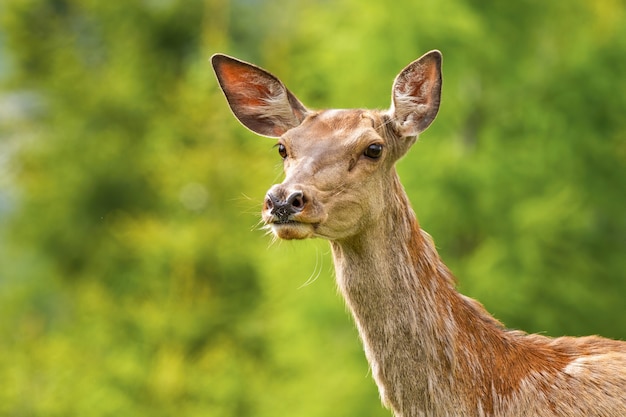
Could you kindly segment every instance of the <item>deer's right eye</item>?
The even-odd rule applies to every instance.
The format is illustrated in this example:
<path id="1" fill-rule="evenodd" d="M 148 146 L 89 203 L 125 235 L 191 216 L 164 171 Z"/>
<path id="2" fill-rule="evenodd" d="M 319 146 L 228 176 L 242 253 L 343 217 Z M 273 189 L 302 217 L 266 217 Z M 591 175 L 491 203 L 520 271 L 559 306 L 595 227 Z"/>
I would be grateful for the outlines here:
<path id="1" fill-rule="evenodd" d="M 279 155 L 284 159 L 287 158 L 287 151 L 285 145 L 281 144 L 278 144 L 277 146 Z"/>

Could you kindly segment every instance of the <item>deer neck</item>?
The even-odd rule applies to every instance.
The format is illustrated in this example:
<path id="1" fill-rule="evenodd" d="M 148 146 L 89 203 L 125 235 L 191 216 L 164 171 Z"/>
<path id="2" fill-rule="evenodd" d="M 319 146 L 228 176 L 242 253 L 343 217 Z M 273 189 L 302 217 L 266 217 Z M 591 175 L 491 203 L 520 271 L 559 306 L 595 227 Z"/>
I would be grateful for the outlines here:
<path id="1" fill-rule="evenodd" d="M 394 192 L 384 210 L 384 217 L 375 221 L 362 233 L 348 240 L 331 242 L 338 285 L 353 315 L 383 401 L 395 411 L 397 416 L 419 415 L 434 410 L 447 403 L 450 410 L 460 410 L 468 405 L 459 403 L 459 372 L 481 367 L 480 360 L 487 352 L 473 352 L 467 338 L 497 338 L 502 331 L 498 322 L 486 313 L 479 304 L 459 294 L 454 287 L 454 279 L 440 259 L 429 236 L 421 230 L 398 179 L 394 174 L 392 185 Z"/>

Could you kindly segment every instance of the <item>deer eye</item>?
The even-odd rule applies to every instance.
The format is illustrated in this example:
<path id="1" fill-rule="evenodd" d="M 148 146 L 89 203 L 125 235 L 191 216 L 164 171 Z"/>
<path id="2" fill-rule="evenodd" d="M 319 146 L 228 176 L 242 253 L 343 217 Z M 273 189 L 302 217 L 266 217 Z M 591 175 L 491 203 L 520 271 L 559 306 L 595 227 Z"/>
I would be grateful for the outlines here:
<path id="1" fill-rule="evenodd" d="M 279 155 L 284 159 L 287 158 L 287 151 L 285 145 L 281 144 L 278 144 L 277 146 Z"/>
<path id="2" fill-rule="evenodd" d="M 372 159 L 377 159 L 381 157 L 383 149 L 383 145 L 376 143 L 372 144 L 370 144 L 366 149 L 364 153 L 365 156 Z"/>

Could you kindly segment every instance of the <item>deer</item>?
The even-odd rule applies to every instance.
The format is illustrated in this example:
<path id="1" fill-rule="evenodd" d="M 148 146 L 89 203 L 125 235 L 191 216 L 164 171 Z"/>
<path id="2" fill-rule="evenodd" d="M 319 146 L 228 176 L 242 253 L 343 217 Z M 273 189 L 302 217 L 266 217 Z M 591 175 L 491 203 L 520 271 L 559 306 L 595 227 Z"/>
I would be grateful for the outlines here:
<path id="1" fill-rule="evenodd" d="M 441 259 L 429 234 L 422 230 L 394 166 L 416 142 L 420 134 L 430 126 L 439 111 L 442 85 L 442 53 L 433 49 L 405 67 L 393 81 L 391 107 L 386 110 L 350 109 L 310 110 L 278 78 L 262 68 L 221 53 L 210 57 L 219 85 L 234 116 L 251 132 L 277 140 L 276 146 L 284 168 L 284 182 L 271 186 L 264 199 L 261 220 L 276 238 L 290 240 L 321 238 L 330 242 L 337 285 L 354 320 L 382 402 L 397 417 L 471 417 L 475 416 L 534 417 L 579 416 L 626 417 L 626 342 L 596 336 L 555 338 L 506 328 L 477 301 L 456 291 L 456 280 Z"/>

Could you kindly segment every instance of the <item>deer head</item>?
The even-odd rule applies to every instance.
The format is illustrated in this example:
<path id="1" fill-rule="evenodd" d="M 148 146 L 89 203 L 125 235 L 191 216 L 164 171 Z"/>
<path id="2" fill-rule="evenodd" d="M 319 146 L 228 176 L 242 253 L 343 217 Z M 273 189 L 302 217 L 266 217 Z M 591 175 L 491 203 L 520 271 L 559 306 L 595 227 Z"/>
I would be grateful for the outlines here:
<path id="1" fill-rule="evenodd" d="M 431 51 L 410 64 L 397 75 L 392 87 L 392 102 L 389 110 L 329 110 L 315 111 L 307 108 L 272 74 L 256 66 L 219 53 L 212 57 L 213 68 L 232 111 L 242 124 L 257 134 L 278 139 L 277 148 L 284 165 L 285 181 L 271 187 L 265 198 L 262 216 L 275 235 L 284 239 L 301 239 L 311 237 L 321 237 L 335 242 L 355 236 L 379 222 L 384 213 L 388 200 L 394 196 L 392 189 L 399 186 L 394 167 L 395 162 L 405 154 L 421 132 L 429 126 L 438 112 L 442 82 L 441 73 L 442 56 L 439 51 Z"/>

